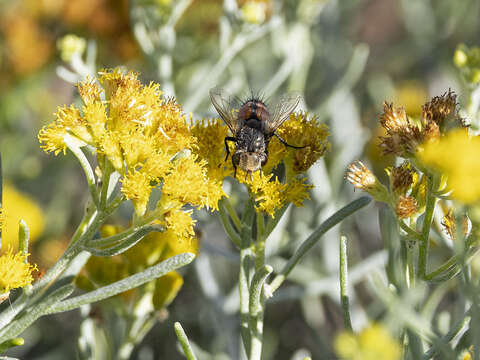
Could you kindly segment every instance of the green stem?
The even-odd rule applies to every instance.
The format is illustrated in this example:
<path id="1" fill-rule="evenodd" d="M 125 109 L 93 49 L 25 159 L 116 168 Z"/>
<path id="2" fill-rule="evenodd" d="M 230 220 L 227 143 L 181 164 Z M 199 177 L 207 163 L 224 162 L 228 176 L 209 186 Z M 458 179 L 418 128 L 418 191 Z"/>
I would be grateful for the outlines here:
<path id="1" fill-rule="evenodd" d="M 263 215 L 261 211 L 257 211 L 256 214 L 257 235 L 257 239 L 255 249 L 255 266 L 257 270 L 265 264 L 265 228 L 264 219 Z"/>
<path id="2" fill-rule="evenodd" d="M 470 311 L 467 311 L 467 314 L 458 322 L 455 325 L 448 333 L 436 341 L 436 344 L 446 344 L 453 340 L 458 335 L 469 325 L 471 318 Z M 437 354 L 438 350 L 437 346 L 434 344 L 423 356 L 422 360 L 426 360 L 430 359 Z"/>
<path id="3" fill-rule="evenodd" d="M 190 344 L 187 336 L 184 330 L 179 322 L 175 322 L 174 327 L 177 337 L 181 345 L 184 352 L 185 357 L 189 360 L 196 360 L 196 357 Z"/>
<path id="4" fill-rule="evenodd" d="M 102 300 L 126 291 L 144 284 L 190 263 L 195 257 L 195 255 L 190 253 L 183 253 L 165 260 L 160 263 L 150 267 L 143 271 L 135 274 L 126 278 L 82 295 L 71 298 L 60 302 L 50 307 L 47 312 L 49 314 L 73 310 L 83 305 Z"/>
<path id="5" fill-rule="evenodd" d="M 119 243 L 124 241 L 131 236 L 138 233 L 145 235 L 149 232 L 154 231 L 164 231 L 163 226 L 159 225 L 145 225 L 138 227 L 132 227 L 129 229 L 118 234 L 109 237 L 93 239 L 87 242 L 85 246 L 92 247 L 103 247 L 115 245 Z"/>
<path id="6" fill-rule="evenodd" d="M 251 253 L 251 240 L 252 226 L 255 213 L 254 208 L 254 202 L 250 198 L 246 205 L 242 218 L 241 238 L 240 255 L 239 285 L 240 307 L 241 334 L 246 353 L 249 354 L 251 345 L 251 337 L 249 327 L 249 277 Z"/>
<path id="7" fill-rule="evenodd" d="M 87 182 L 91 197 L 97 208 L 99 208 L 99 202 L 98 193 L 96 185 L 96 182 L 93 170 L 87 158 L 82 150 L 75 142 L 75 141 L 71 135 L 65 135 L 65 142 L 68 148 L 75 156 L 80 163 L 86 177 Z"/>
<path id="8" fill-rule="evenodd" d="M 273 270 L 272 266 L 264 265 L 263 267 L 259 268 L 253 277 L 250 289 L 249 304 L 249 308 L 250 322 L 249 322 L 251 338 L 251 343 L 249 360 L 260 360 L 261 356 L 263 339 L 263 327 L 264 303 L 262 295 L 263 293 L 263 288 L 266 280 Z"/>
<path id="9" fill-rule="evenodd" d="M 28 253 L 29 243 L 29 229 L 26 223 L 22 218 L 19 222 L 19 250 L 25 258 L 25 262 L 27 263 L 28 261 L 26 257 Z"/>
<path id="10" fill-rule="evenodd" d="M 407 283 L 407 288 L 411 288 L 415 287 L 415 279 L 414 258 L 414 253 L 413 255 L 414 249 L 413 245 L 410 241 L 406 241 L 405 245 L 406 247 L 406 270 L 405 268 Z"/>
<path id="11" fill-rule="evenodd" d="M 326 232 L 352 214 L 369 204 L 372 199 L 369 197 L 362 197 L 353 201 L 349 204 L 339 210 L 323 222 L 300 246 L 295 252 L 281 271 L 274 279 L 270 285 L 272 294 L 280 286 L 303 256 L 317 243 Z"/>
<path id="12" fill-rule="evenodd" d="M 426 193 L 426 207 L 421 236 L 419 248 L 418 265 L 418 275 L 420 279 L 425 279 L 427 272 L 427 266 L 429 243 L 429 237 L 430 229 L 434 213 L 435 206 L 437 198 L 432 194 L 435 190 L 436 182 L 434 176 L 430 174 L 426 174 L 426 179 L 427 186 Z"/>
<path id="13" fill-rule="evenodd" d="M 429 274 L 425 275 L 425 280 L 429 281 L 434 279 L 438 276 L 449 270 L 454 267 L 458 264 L 458 255 L 456 255 L 452 257 L 447 261 Z"/>
<path id="14" fill-rule="evenodd" d="M 237 230 L 238 232 L 241 228 L 241 221 L 237 213 L 230 202 L 228 198 L 223 198 L 221 201 L 227 211 Z"/>
<path id="15" fill-rule="evenodd" d="M 401 229 L 405 231 L 409 237 L 413 238 L 415 240 L 421 240 L 421 234 L 411 228 L 401 220 L 397 222 L 398 223 Z"/>
<path id="16" fill-rule="evenodd" d="M 265 239 L 268 238 L 268 237 L 275 228 L 289 207 L 288 205 L 287 205 L 282 208 L 281 209 L 276 211 L 275 214 L 274 218 L 269 218 L 266 225 L 264 235 Z"/>
<path id="17" fill-rule="evenodd" d="M 219 211 L 220 219 L 224 228 L 225 231 L 229 237 L 232 242 L 240 248 L 241 246 L 241 241 L 240 236 L 237 231 L 233 227 L 224 205 L 224 203 L 220 202 L 219 203 Z"/>
<path id="18" fill-rule="evenodd" d="M 340 296 L 344 319 L 344 325 L 347 330 L 353 332 L 353 328 L 351 322 L 349 307 L 348 286 L 348 276 L 347 253 L 347 239 L 345 236 L 341 236 L 340 241 Z"/>
<path id="19" fill-rule="evenodd" d="M 184 102 L 184 108 L 190 111 L 194 111 L 202 101 L 208 93 L 208 89 L 214 85 L 227 68 L 230 63 L 236 56 L 236 55 L 250 44 L 256 41 L 266 35 L 278 26 L 279 22 L 274 19 L 261 26 L 257 26 L 255 30 L 240 33 L 234 37 L 230 45 L 222 52 L 221 56 L 215 65 L 209 69 L 209 77 L 199 85 L 193 95 Z"/>
<path id="20" fill-rule="evenodd" d="M 13 347 L 20 346 L 24 345 L 24 339 L 22 338 L 14 338 L 9 340 L 8 340 L 0 344 L 0 354 L 7 350 L 8 349 Z"/>
<path id="21" fill-rule="evenodd" d="M 129 234 L 125 235 L 121 238 L 121 242 L 110 247 L 102 249 L 100 249 L 88 246 L 84 246 L 83 249 L 89 252 L 95 256 L 108 257 L 118 255 L 126 251 L 135 245 L 140 241 L 148 234 L 155 231 L 158 232 L 165 232 L 164 226 L 154 225 L 152 226 L 146 226 L 139 228 L 135 228 L 135 231 Z"/>
<path id="22" fill-rule="evenodd" d="M 81 251 L 81 247 L 85 241 L 89 240 L 95 233 L 103 222 L 105 217 L 105 213 L 100 213 L 91 207 L 85 214 L 83 219 L 72 238 L 68 248 L 54 266 L 48 270 L 44 276 L 34 283 L 30 291 L 30 297 L 22 296 L 0 314 L 0 329 L 2 329 L 10 323 L 18 313 L 19 313 L 28 305 L 35 304 L 54 282 L 67 268 L 72 261 Z"/>
<path id="23" fill-rule="evenodd" d="M 100 198 L 100 209 L 105 209 L 107 202 L 108 192 L 110 184 L 110 177 L 114 168 L 106 156 L 104 156 L 104 163 L 103 174 L 101 191 Z"/>

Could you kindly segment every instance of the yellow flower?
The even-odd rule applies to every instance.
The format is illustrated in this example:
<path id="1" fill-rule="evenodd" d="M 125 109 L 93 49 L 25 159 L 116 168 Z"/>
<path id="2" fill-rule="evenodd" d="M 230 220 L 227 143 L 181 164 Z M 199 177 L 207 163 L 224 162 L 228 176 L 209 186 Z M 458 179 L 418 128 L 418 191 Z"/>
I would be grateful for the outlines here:
<path id="1" fill-rule="evenodd" d="M 36 270 L 36 266 L 31 264 L 26 261 L 27 257 L 20 252 L 14 254 L 13 250 L 10 246 L 7 251 L 0 256 L 0 294 L 7 293 L 12 289 L 23 287 L 32 283 L 33 279 L 32 272 Z"/>
<path id="2" fill-rule="evenodd" d="M 453 191 L 451 195 L 453 198 L 467 204 L 475 202 L 480 199 L 480 164 L 478 161 L 480 154 L 480 137 L 476 136 L 470 137 L 465 129 L 459 129 L 450 132 L 438 141 L 426 143 L 422 151 L 417 154 L 418 158 L 425 166 L 429 167 L 447 177 L 447 187 Z"/>
<path id="3" fill-rule="evenodd" d="M 3 196 L 4 206 L 2 210 L 2 214 L 4 217 L 4 222 L 2 225 L 2 246 L 10 247 L 16 249 L 18 245 L 19 220 L 23 219 L 29 227 L 30 235 L 30 241 L 33 242 L 42 234 L 44 227 L 44 216 L 42 210 L 32 198 L 24 193 L 20 192 L 10 185 L 6 184 L 3 188 Z"/>
<path id="4" fill-rule="evenodd" d="M 247 176 L 247 180 L 243 180 L 247 185 L 254 196 L 255 200 L 255 206 L 257 210 L 267 213 L 273 218 L 276 210 L 279 210 L 291 202 L 298 207 L 303 206 L 303 201 L 310 198 L 308 192 L 314 186 L 305 183 L 306 179 L 293 179 L 289 182 L 285 183 L 280 182 L 278 178 L 272 174 L 264 175 L 262 177 L 258 171 L 253 176 L 253 180 L 250 180 Z M 240 171 L 239 178 L 244 179 L 244 172 Z"/>
<path id="5" fill-rule="evenodd" d="M 273 217 L 276 209 L 281 209 L 285 203 L 285 192 L 288 186 L 288 184 L 281 183 L 273 174 L 260 176 L 259 172 L 256 172 L 253 177 L 253 181 L 248 180 L 248 184 L 251 190 L 255 194 L 256 208 L 259 210 L 267 213 Z M 241 175 L 243 179 L 242 173 Z"/>
<path id="6" fill-rule="evenodd" d="M 336 354 L 343 360 L 373 360 L 382 359 L 395 360 L 400 359 L 401 353 L 400 345 L 395 341 L 384 327 L 378 324 L 373 324 L 356 335 L 349 332 L 342 332 L 335 338 L 334 345 Z"/>
<path id="7" fill-rule="evenodd" d="M 300 149 L 287 148 L 276 139 L 272 139 L 272 143 L 277 143 L 278 145 L 272 145 L 277 147 L 281 146 L 291 155 L 291 168 L 296 173 L 304 173 L 322 156 L 330 149 L 330 145 L 327 139 L 329 135 L 328 127 L 324 124 L 320 124 L 316 116 L 311 116 L 307 113 L 295 113 L 290 115 L 290 119 L 285 122 L 277 131 L 280 136 L 288 143 L 295 146 L 304 146 Z M 289 160 L 286 160 L 286 166 L 290 165 Z M 269 155 L 269 162 L 272 160 Z M 276 153 L 280 153 L 277 149 Z"/>
<path id="8" fill-rule="evenodd" d="M 60 55 L 63 61 L 70 62 L 70 61 L 75 53 L 81 56 L 84 52 L 86 47 L 86 40 L 73 34 L 68 34 L 61 38 L 57 42 L 57 46 L 60 51 Z"/>
<path id="9" fill-rule="evenodd" d="M 266 18 L 267 12 L 267 4 L 263 2 L 255 1 L 247 1 L 241 8 L 242 16 L 244 21 L 255 24 L 260 24 L 264 22 Z"/>
<path id="10" fill-rule="evenodd" d="M 214 210 L 218 210 L 218 201 L 226 194 L 223 192 L 221 182 L 209 179 L 207 175 L 206 164 L 206 160 L 199 160 L 196 154 L 191 154 L 190 156 L 181 158 L 175 161 L 172 171 L 164 178 L 164 182 L 162 190 L 164 195 L 168 196 L 169 199 L 191 204 L 198 207 L 206 207 Z"/>
<path id="11" fill-rule="evenodd" d="M 128 174 L 124 179 L 123 178 L 121 191 L 123 192 L 127 199 L 131 200 L 135 209 L 135 212 L 140 216 L 145 214 L 147 207 L 148 202 L 152 189 L 149 178 L 144 172 L 140 171 L 136 171 Z"/>
<path id="12" fill-rule="evenodd" d="M 225 149 L 224 138 L 230 136 L 227 128 L 220 119 L 216 118 L 217 119 L 203 119 L 194 123 L 191 128 L 192 135 L 197 138 L 197 145 L 192 151 L 206 161 L 207 169 L 209 178 L 221 181 L 228 176 L 233 175 L 233 167 L 230 159 L 225 162 Z M 232 144 L 231 152 L 233 155 L 234 149 Z"/>
<path id="13" fill-rule="evenodd" d="M 180 238 L 190 237 L 195 235 L 194 228 L 196 220 L 192 219 L 191 215 L 193 211 L 184 211 L 179 209 L 175 209 L 170 211 L 165 214 L 165 220 L 169 229 L 170 229 Z"/>

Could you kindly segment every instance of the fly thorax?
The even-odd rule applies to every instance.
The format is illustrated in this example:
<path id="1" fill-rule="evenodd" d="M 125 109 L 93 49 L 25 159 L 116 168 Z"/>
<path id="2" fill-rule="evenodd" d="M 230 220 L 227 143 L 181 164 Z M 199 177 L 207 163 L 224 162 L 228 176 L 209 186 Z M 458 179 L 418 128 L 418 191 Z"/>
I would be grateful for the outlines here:
<path id="1" fill-rule="evenodd" d="M 262 132 L 256 129 L 245 126 L 241 129 L 239 134 L 237 137 L 237 148 L 249 152 L 257 152 L 265 150 L 265 138 Z"/>

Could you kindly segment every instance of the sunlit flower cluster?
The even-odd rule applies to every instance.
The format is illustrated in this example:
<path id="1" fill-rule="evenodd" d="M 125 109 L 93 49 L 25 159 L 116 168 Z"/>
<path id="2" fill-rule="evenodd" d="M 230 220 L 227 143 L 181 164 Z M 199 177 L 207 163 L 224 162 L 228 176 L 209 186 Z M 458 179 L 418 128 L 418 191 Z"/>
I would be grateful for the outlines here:
<path id="1" fill-rule="evenodd" d="M 263 176 L 259 171 L 253 174 L 253 178 L 248 177 L 243 170 L 237 168 L 237 179 L 249 187 L 251 193 L 255 199 L 257 209 L 274 217 L 275 212 L 291 202 L 297 206 L 301 206 L 304 200 L 309 199 L 308 190 L 312 188 L 312 185 L 307 184 L 303 174 L 329 149 L 330 145 L 327 139 L 329 134 L 327 125 L 319 123 L 318 119 L 305 113 L 295 113 L 276 131 L 289 144 L 305 147 L 298 149 L 288 148 L 275 137 L 271 139 L 268 149 L 268 161 L 262 169 Z M 212 179 L 222 181 L 225 177 L 234 175 L 231 159 L 225 160 L 225 149 L 224 138 L 229 135 L 227 126 L 219 119 L 211 119 L 198 122 L 192 126 L 192 134 L 198 139 L 197 146 L 193 151 L 205 160 L 208 176 Z M 281 181 L 274 172 L 283 161 L 285 172 L 285 181 Z M 232 155 L 235 150 L 234 144 L 227 144 Z"/>
<path id="2" fill-rule="evenodd" d="M 82 108 L 78 109 L 73 105 L 59 108 L 56 114 L 56 121 L 45 127 L 39 132 L 39 138 L 45 151 L 54 153 L 65 152 L 68 146 L 82 146 L 89 145 L 96 149 L 100 171 L 104 171 L 102 157 L 106 158 L 117 172 L 122 175 L 122 193 L 132 201 L 137 215 L 145 214 L 152 189 L 163 184 L 163 196 L 168 198 L 172 207 L 179 208 L 187 203 L 199 207 L 216 208 L 218 200 L 224 195 L 219 181 L 210 180 L 207 175 L 206 162 L 190 152 L 197 147 L 197 140 L 192 134 L 187 120 L 180 106 L 172 99 L 163 99 L 158 84 L 142 85 L 135 73 L 122 74 L 119 70 L 101 72 L 98 80 L 101 85 L 91 79 L 77 85 L 83 104 Z"/>
<path id="3" fill-rule="evenodd" d="M 343 332 L 336 337 L 334 344 L 336 354 L 343 360 L 371 360 L 386 359 L 393 360 L 400 359 L 401 355 L 401 346 L 392 337 L 386 329 L 381 324 L 373 324 L 356 334 L 348 332 Z"/>

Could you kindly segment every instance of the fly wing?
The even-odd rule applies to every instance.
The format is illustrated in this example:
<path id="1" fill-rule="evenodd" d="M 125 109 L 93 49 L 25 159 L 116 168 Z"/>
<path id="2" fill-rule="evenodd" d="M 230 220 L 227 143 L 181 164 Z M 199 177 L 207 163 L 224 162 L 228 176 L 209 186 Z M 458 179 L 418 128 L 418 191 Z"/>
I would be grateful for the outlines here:
<path id="1" fill-rule="evenodd" d="M 271 134 L 287 120 L 292 112 L 293 112 L 299 103 L 301 98 L 300 94 L 287 94 L 279 98 L 273 106 L 270 118 L 267 122 L 267 133 Z"/>
<path id="2" fill-rule="evenodd" d="M 217 111 L 222 119 L 230 129 L 233 135 L 236 136 L 236 135 L 243 125 L 241 120 L 238 119 L 238 103 L 237 99 L 221 88 L 215 87 L 210 90 L 210 95 L 211 101 Z"/>

